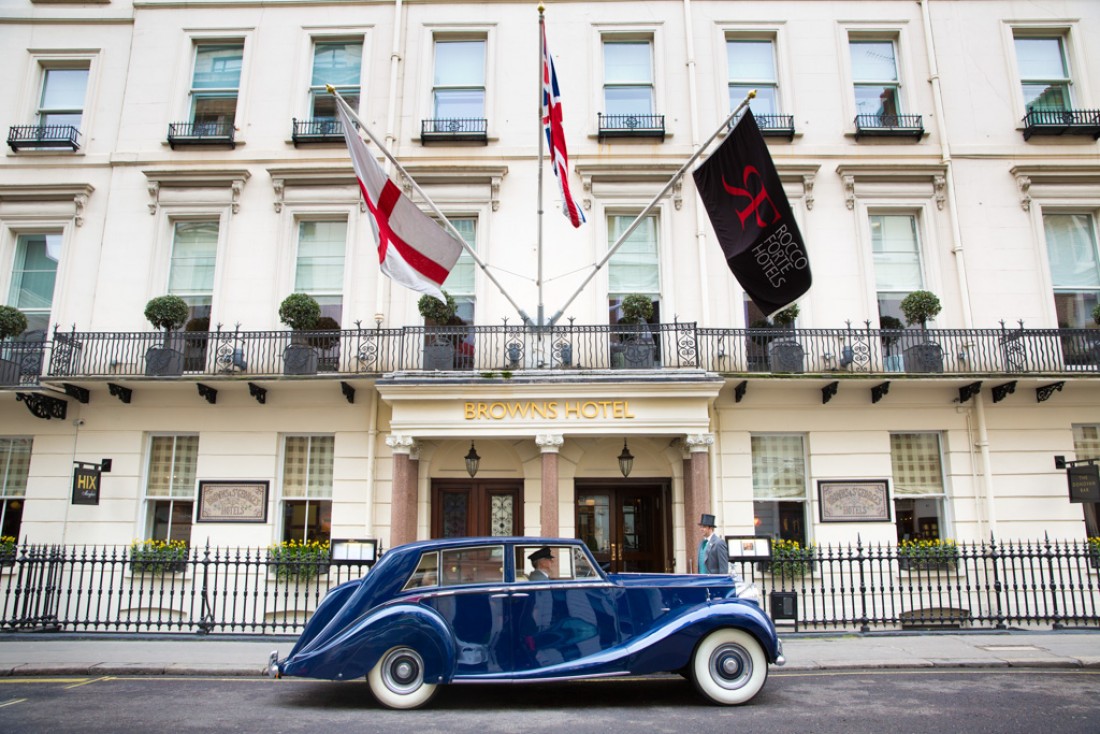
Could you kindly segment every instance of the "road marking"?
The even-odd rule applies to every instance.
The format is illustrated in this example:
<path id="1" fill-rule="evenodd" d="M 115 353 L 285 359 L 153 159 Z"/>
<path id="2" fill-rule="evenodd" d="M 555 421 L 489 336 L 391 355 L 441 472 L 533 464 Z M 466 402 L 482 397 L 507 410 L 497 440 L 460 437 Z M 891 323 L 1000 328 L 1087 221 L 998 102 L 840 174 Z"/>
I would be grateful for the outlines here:
<path id="1" fill-rule="evenodd" d="M 988 651 L 1000 652 L 1005 651 L 1040 651 L 1041 648 L 1031 645 L 989 645 L 980 647 Z"/>
<path id="2" fill-rule="evenodd" d="M 792 678 L 811 677 L 858 676 L 936 675 L 941 676 L 946 674 L 969 675 L 988 675 L 992 674 L 1009 675 L 1034 675 L 1039 668 L 1014 668 L 1001 665 L 999 666 L 979 666 L 971 668 L 959 668 L 947 666 L 938 666 L 927 668 L 892 668 L 812 671 L 798 672 L 772 672 L 769 677 Z M 1079 675 L 1096 676 L 1100 675 L 1100 670 L 1068 669 L 1045 668 L 1043 674 L 1066 675 Z"/>
<path id="3" fill-rule="evenodd" d="M 84 678 L 77 677 L 61 678 L 41 678 L 37 677 L 15 678 L 8 678 L 0 677 L 0 684 L 22 684 L 45 683 L 72 683 L 87 680 Z"/>
<path id="4" fill-rule="evenodd" d="M 4 702 L 0 702 L 0 708 L 1 708 L 21 703 L 28 700 L 24 698 L 20 698 L 18 699 L 14 699 Z"/>
<path id="5" fill-rule="evenodd" d="M 114 678 L 111 676 L 105 676 L 97 678 L 85 680 L 65 687 L 65 691 L 86 685 L 102 681 L 108 681 Z"/>

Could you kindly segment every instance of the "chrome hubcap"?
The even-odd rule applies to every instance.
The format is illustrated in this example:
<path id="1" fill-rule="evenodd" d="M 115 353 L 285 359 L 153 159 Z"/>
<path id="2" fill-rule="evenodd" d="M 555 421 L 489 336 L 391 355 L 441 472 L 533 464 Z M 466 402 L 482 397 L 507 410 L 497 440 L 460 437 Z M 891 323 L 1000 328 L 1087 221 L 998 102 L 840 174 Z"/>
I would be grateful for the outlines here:
<path id="1" fill-rule="evenodd" d="M 400 648 L 387 653 L 382 665 L 382 677 L 387 688 L 397 694 L 408 694 L 417 690 L 423 684 L 423 662 L 419 655 L 413 650 L 406 648 Z"/>
<path id="2" fill-rule="evenodd" d="M 725 689 L 734 690 L 744 686 L 752 676 L 753 665 L 751 656 L 747 650 L 739 644 L 723 644 L 715 649 L 710 656 L 709 665 L 712 680 Z"/>

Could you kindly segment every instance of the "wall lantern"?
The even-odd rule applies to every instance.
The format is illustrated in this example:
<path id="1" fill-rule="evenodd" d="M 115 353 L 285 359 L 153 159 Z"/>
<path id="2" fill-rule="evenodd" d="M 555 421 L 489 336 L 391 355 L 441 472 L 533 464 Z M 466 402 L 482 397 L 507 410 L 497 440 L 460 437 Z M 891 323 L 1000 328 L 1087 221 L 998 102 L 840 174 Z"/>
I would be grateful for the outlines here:
<path id="1" fill-rule="evenodd" d="M 476 452 L 473 441 L 471 443 L 471 447 L 465 458 L 466 469 L 470 477 L 472 478 L 477 474 L 481 457 Z"/>
<path id="2" fill-rule="evenodd" d="M 629 451 L 626 439 L 624 439 L 624 446 L 622 451 L 618 458 L 619 467 L 621 472 L 624 477 L 628 477 L 633 467 L 634 457 Z"/>

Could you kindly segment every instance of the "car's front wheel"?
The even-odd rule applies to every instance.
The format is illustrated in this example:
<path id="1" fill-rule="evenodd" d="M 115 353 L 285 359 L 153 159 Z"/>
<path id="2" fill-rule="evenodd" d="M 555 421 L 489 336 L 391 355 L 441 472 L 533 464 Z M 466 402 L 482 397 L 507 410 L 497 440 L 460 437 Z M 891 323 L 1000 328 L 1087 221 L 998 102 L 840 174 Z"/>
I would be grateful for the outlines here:
<path id="1" fill-rule="evenodd" d="M 372 693 L 381 704 L 391 709 L 412 709 L 425 704 L 433 697 L 437 685 L 425 683 L 423 661 L 420 655 L 410 647 L 398 646 L 387 651 L 368 674 L 367 679 Z"/>
<path id="2" fill-rule="evenodd" d="M 725 628 L 714 631 L 704 638 L 695 651 L 691 666 L 694 681 L 698 690 L 712 702 L 724 705 L 742 704 L 750 700 L 762 689 L 767 677 L 767 658 L 761 645 L 752 635 L 742 630 Z"/>

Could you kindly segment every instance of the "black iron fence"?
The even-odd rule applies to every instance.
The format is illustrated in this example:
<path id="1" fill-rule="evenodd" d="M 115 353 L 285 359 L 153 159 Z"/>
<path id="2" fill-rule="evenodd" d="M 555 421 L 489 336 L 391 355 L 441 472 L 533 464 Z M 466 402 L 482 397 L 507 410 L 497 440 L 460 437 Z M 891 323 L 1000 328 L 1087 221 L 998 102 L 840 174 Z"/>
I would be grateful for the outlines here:
<path id="1" fill-rule="evenodd" d="M 525 325 L 382 328 L 301 332 L 286 331 L 142 332 L 87 332 L 55 330 L 52 341 L 0 342 L 0 385 L 36 384 L 40 375 L 52 378 L 102 377 L 241 376 L 380 374 L 398 371 L 462 371 L 498 376 L 527 371 L 634 370 L 698 369 L 721 374 L 763 373 L 792 374 L 1005 375 L 1100 373 L 1100 329 L 1026 329 L 1022 328 L 966 329 L 721 329 L 676 322 L 644 325 L 558 325 L 542 328 Z"/>
<path id="2" fill-rule="evenodd" d="M 825 630 L 840 629 L 867 631 L 873 628 L 998 628 L 1044 625 L 1060 628 L 1071 626 L 1100 627 L 1100 581 L 1097 574 L 1100 546 L 1084 541 L 1025 540 L 1005 542 L 992 539 L 988 542 L 919 547 L 867 544 L 813 546 L 764 561 L 736 561 L 732 564 L 747 579 L 755 582 L 769 602 L 772 614 L 782 621 L 781 605 L 797 628 Z"/>
<path id="3" fill-rule="evenodd" d="M 25 545 L 0 558 L 0 630 L 32 630 L 149 632 L 156 631 L 259 633 L 299 632 L 307 619 L 330 588 L 368 573 L 368 563 L 337 563 L 326 560 L 279 560 L 263 548 L 191 548 L 165 560 L 154 560 L 129 546 L 67 546 Z"/>
<path id="4" fill-rule="evenodd" d="M 860 630 L 920 627 L 1000 628 L 1030 626 L 1100 626 L 1100 583 L 1097 576 L 1098 548 L 1086 542 L 1040 541 L 991 542 L 950 544 L 931 550 L 879 545 L 816 546 L 769 560 L 734 562 L 742 575 L 756 583 L 777 622 L 792 621 L 801 629 Z M 69 631 L 176 631 L 206 633 L 298 633 L 329 588 L 369 572 L 368 565 L 339 565 L 326 560 L 284 561 L 273 559 L 266 549 L 230 548 L 194 548 L 167 563 L 133 555 L 129 546 L 23 546 L 0 560 L 0 630 L 47 629 Z"/>

